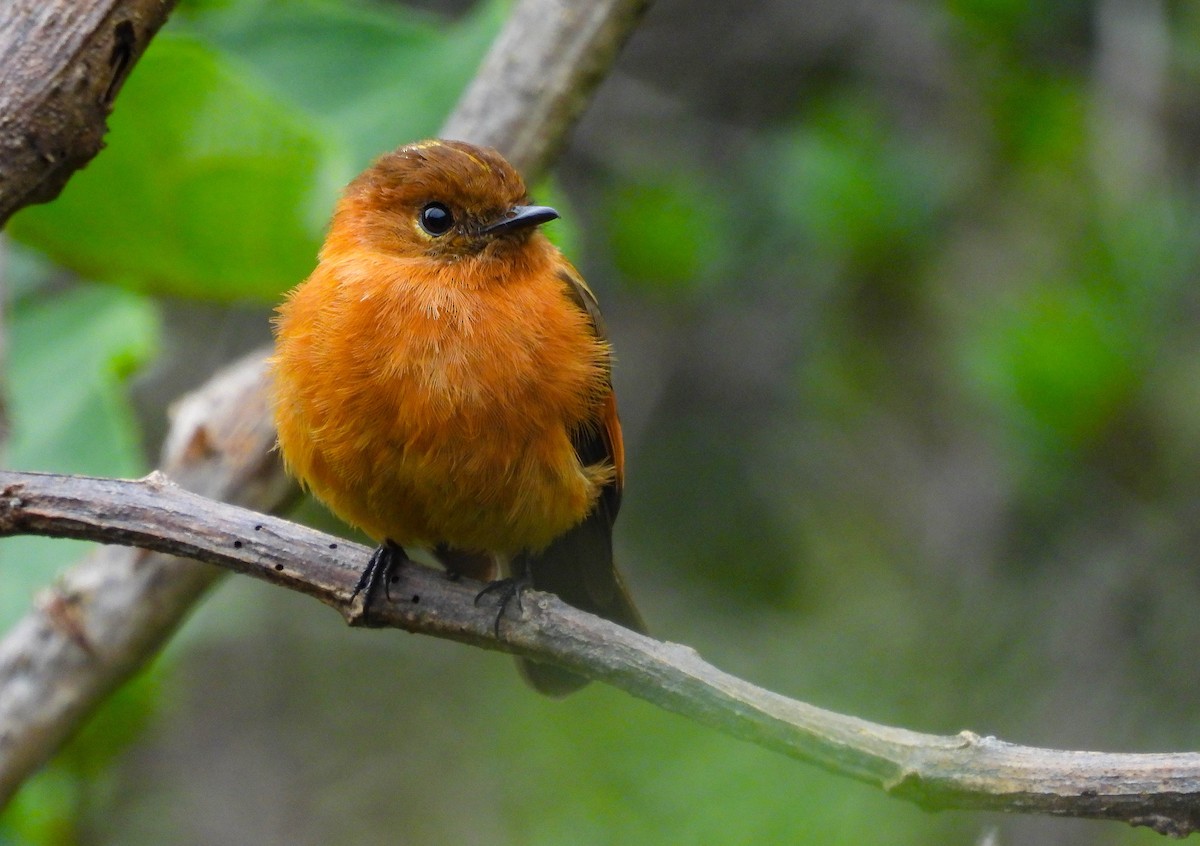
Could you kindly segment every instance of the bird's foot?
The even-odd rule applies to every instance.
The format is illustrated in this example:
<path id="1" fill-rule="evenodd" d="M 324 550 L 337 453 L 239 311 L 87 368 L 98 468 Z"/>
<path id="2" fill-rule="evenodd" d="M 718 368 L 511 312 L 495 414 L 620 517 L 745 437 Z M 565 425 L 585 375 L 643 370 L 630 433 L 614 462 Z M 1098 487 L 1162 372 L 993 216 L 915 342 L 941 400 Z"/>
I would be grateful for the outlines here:
<path id="1" fill-rule="evenodd" d="M 351 605 L 361 592 L 363 599 L 362 623 L 369 626 L 370 608 L 381 584 L 383 585 L 385 596 L 390 600 L 389 585 L 397 580 L 396 573 L 399 567 L 410 560 L 402 547 L 389 539 L 374 550 L 350 598 Z"/>
<path id="2" fill-rule="evenodd" d="M 516 601 L 518 613 L 523 613 L 521 594 L 532 585 L 532 579 L 526 574 L 494 581 L 487 584 L 476 596 L 474 602 L 478 607 L 480 600 L 487 596 L 496 595 L 498 599 L 497 611 L 493 627 L 494 634 L 498 639 L 500 632 L 500 623 L 510 603 Z"/>

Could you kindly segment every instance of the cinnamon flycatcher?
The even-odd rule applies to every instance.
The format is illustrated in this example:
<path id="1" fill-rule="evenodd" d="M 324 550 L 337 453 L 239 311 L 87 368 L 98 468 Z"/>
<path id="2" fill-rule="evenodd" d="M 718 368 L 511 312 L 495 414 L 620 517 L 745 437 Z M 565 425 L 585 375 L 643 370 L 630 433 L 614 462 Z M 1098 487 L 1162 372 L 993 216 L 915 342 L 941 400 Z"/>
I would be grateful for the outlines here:
<path id="1" fill-rule="evenodd" d="M 315 270 L 279 307 L 272 365 L 279 446 L 288 469 L 336 514 L 380 543 L 359 586 L 368 588 L 404 558 L 404 546 L 428 547 L 451 574 L 491 581 L 507 570 L 519 584 L 554 593 L 570 604 L 641 632 L 646 629 L 612 560 L 612 529 L 620 503 L 624 471 L 622 435 L 610 376 L 612 354 L 595 297 L 574 267 L 538 228 L 559 215 L 553 208 L 531 204 L 521 177 L 496 151 L 457 141 L 432 140 L 404 146 L 379 158 L 349 185 L 339 203 Z M 535 689 L 560 696 L 586 684 L 586 679 L 555 666 L 524 660 L 521 668 Z"/>

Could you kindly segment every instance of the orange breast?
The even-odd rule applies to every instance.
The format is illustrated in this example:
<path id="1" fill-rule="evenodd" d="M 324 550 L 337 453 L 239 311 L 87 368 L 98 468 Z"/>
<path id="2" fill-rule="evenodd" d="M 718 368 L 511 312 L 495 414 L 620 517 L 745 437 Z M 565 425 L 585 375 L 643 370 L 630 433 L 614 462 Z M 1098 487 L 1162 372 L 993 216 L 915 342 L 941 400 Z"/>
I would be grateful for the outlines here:
<path id="1" fill-rule="evenodd" d="M 454 265 L 355 253 L 329 255 L 280 309 L 273 365 L 279 445 L 290 470 L 337 514 L 375 538 L 416 545 L 446 543 L 460 548 L 506 552 L 543 547 L 583 518 L 613 469 L 581 467 L 569 437 L 577 426 L 595 425 L 607 400 L 609 349 L 595 336 L 586 316 L 567 298 L 554 272 L 559 255 L 547 244 L 501 284 L 478 277 L 464 278 Z"/>

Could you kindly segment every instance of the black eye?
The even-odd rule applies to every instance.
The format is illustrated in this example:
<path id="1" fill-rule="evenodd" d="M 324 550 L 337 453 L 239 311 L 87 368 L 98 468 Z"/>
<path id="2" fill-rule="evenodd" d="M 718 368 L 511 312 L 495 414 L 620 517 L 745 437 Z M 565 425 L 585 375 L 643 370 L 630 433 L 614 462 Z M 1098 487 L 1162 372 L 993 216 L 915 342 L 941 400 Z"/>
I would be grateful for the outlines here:
<path id="1" fill-rule="evenodd" d="M 454 220 L 450 211 L 443 203 L 433 202 L 423 206 L 418 216 L 418 220 L 422 228 L 431 235 L 438 236 L 445 234 L 454 225 Z"/>

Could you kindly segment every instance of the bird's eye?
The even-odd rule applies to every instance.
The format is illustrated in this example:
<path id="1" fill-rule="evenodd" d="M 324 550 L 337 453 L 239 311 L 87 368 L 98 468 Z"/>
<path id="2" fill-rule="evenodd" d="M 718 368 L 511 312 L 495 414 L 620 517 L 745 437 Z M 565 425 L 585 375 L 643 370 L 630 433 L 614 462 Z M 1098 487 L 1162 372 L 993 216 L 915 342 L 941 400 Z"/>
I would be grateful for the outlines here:
<path id="1" fill-rule="evenodd" d="M 453 216 L 448 208 L 440 202 L 431 202 L 423 207 L 418 216 L 418 222 L 427 233 L 433 236 L 439 236 L 445 234 L 454 224 Z"/>

